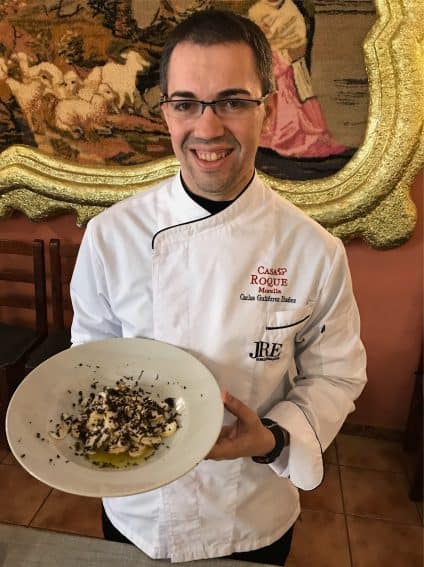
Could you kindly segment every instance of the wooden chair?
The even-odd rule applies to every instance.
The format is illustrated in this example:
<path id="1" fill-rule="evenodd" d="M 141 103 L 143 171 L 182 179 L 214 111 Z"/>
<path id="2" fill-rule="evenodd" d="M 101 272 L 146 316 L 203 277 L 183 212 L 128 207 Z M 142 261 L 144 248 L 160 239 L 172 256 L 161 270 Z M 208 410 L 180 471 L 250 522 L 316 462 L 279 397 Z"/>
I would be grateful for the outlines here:
<path id="1" fill-rule="evenodd" d="M 51 239 L 49 245 L 50 270 L 51 274 L 51 285 L 52 325 L 49 326 L 49 331 L 46 337 L 40 345 L 33 351 L 26 362 L 25 368 L 27 373 L 52 356 L 70 347 L 70 324 L 72 316 L 72 306 L 69 293 L 69 286 L 79 247 L 77 244 L 67 244 L 61 243 L 59 239 Z"/>
<path id="2" fill-rule="evenodd" d="M 25 374 L 24 369 L 24 364 L 31 350 L 44 339 L 47 333 L 47 312 L 45 274 L 44 245 L 43 240 L 35 240 L 31 242 L 0 239 L 0 398 L 0 445 L 6 445 L 4 421 L 8 404 L 13 393 Z M 22 322 L 17 322 L 16 317 L 22 317 L 23 313 L 27 314 Z M 30 312 L 34 323 L 26 323 Z"/>

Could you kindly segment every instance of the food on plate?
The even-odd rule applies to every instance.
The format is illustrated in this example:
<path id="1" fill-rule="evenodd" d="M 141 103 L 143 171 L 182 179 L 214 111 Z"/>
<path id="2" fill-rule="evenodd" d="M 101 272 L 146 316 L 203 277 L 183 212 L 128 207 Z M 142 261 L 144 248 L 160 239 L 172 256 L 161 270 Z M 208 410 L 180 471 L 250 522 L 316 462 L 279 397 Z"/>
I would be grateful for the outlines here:
<path id="1" fill-rule="evenodd" d="M 76 440 L 74 446 L 77 455 L 83 455 L 99 466 L 113 466 L 120 467 L 134 464 L 152 455 L 165 439 L 173 435 L 178 428 L 178 416 L 173 398 L 154 399 L 141 387 L 133 388 L 123 379 L 119 379 L 114 387 L 104 386 L 101 391 L 93 391 L 84 397 L 83 392 L 78 392 L 78 411 L 73 414 L 61 414 L 61 420 L 50 434 L 54 439 L 64 439 L 69 433 Z M 97 390 L 97 381 L 90 385 L 93 390 Z"/>

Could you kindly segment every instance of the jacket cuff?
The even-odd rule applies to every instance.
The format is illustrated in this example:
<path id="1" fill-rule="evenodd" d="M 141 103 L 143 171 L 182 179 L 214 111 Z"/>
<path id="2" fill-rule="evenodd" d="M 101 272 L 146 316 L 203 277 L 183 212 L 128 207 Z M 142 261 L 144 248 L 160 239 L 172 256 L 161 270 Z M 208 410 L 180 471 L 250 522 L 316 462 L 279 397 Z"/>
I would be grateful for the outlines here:
<path id="1" fill-rule="evenodd" d="M 290 442 L 289 447 L 284 449 L 279 458 L 269 465 L 276 474 L 280 476 L 288 477 L 295 486 L 303 490 L 312 490 L 321 484 L 324 476 L 324 469 L 321 445 L 315 432 L 301 408 L 292 402 L 284 401 L 268 413 L 266 417 L 272 419 L 289 432 L 290 436 Z"/>

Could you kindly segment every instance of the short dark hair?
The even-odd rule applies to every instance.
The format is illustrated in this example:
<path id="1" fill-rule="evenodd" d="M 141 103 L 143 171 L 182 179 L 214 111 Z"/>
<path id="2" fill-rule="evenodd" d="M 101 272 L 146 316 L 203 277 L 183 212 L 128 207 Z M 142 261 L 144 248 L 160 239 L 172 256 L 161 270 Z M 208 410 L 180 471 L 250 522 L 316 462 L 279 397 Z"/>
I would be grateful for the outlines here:
<path id="1" fill-rule="evenodd" d="M 272 53 L 269 43 L 261 29 L 252 21 L 247 18 L 229 11 L 209 9 L 194 13 L 178 25 L 174 29 L 168 37 L 163 48 L 160 64 L 160 85 L 162 94 L 166 95 L 169 63 L 173 51 L 177 44 L 184 42 L 191 42 L 198 45 L 207 46 L 225 43 L 245 43 L 252 49 L 256 67 L 262 90 L 262 95 L 270 93 L 274 87 L 274 80 L 272 64 Z"/>

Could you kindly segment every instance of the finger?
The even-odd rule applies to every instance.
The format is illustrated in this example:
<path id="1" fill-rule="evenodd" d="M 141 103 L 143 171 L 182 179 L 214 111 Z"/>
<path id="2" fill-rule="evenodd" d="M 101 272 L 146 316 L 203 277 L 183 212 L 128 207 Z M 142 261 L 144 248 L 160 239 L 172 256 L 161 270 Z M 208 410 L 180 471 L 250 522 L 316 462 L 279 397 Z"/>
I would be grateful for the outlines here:
<path id="1" fill-rule="evenodd" d="M 235 416 L 241 421 L 245 423 L 250 423 L 257 419 L 257 415 L 246 405 L 242 401 L 225 391 L 222 395 L 223 402 L 227 410 Z"/>
<path id="2" fill-rule="evenodd" d="M 235 424 L 227 426 L 223 426 L 217 440 L 206 457 L 206 458 L 219 459 L 227 458 L 231 453 L 231 458 L 234 458 L 234 448 L 238 448 L 235 442 L 237 435 L 237 428 Z"/>
<path id="3" fill-rule="evenodd" d="M 237 438 L 238 434 L 238 430 L 237 423 L 229 432 L 227 438 L 233 441 L 234 440 Z"/>
<path id="4" fill-rule="evenodd" d="M 233 428 L 233 426 L 223 426 L 220 433 L 218 437 L 218 440 L 231 436 L 231 432 Z"/>
<path id="5" fill-rule="evenodd" d="M 209 459 L 220 460 L 237 458 L 241 456 L 239 453 L 239 449 L 234 442 L 227 438 L 218 441 L 211 450 L 208 454 L 206 458 Z"/>

